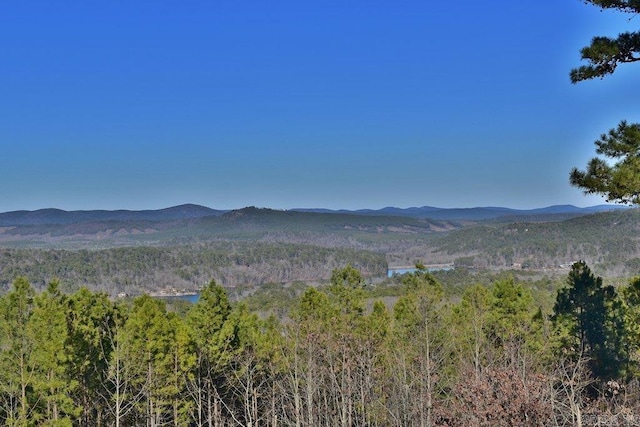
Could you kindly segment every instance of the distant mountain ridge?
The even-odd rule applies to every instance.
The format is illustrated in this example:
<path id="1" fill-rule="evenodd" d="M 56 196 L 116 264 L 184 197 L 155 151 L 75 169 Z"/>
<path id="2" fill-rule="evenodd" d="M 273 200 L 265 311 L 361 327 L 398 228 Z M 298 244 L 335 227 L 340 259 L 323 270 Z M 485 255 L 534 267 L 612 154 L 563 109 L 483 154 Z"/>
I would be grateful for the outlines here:
<path id="1" fill-rule="evenodd" d="M 85 222 L 106 221 L 167 221 L 200 218 L 210 216 L 219 216 L 227 212 L 193 204 L 185 204 L 177 206 L 155 210 L 142 210 L 138 211 L 128 210 L 88 210 L 68 211 L 51 208 L 29 211 L 24 210 L 0 213 L 0 226 L 48 225 L 61 225 Z"/>
<path id="2" fill-rule="evenodd" d="M 116 265 L 115 273 L 99 272 L 94 286 L 105 286 L 131 276 L 127 269 L 145 269 L 145 286 L 153 289 L 164 274 L 161 284 L 178 283 L 196 285 L 208 275 L 223 283 L 263 283 L 267 281 L 285 282 L 313 277 L 325 278 L 337 264 L 351 260 L 357 265 L 375 265 L 375 271 L 384 270 L 384 265 L 413 265 L 418 260 L 433 264 L 459 265 L 475 269 L 536 269 L 540 271 L 552 271 L 581 258 L 610 276 L 636 274 L 640 269 L 640 210 L 608 205 L 583 208 L 567 205 L 528 210 L 493 207 L 461 209 L 431 208 L 388 208 L 377 210 L 345 211 L 322 210 L 318 212 L 248 207 L 230 211 L 222 211 L 196 205 L 182 205 L 166 209 L 138 211 L 65 211 L 57 209 L 9 212 L 0 216 L 0 288 L 21 275 L 43 275 L 40 260 L 49 257 L 50 274 L 56 277 L 57 272 L 80 271 L 74 280 L 81 280 L 85 273 L 91 275 L 95 265 L 78 262 L 96 251 L 104 251 L 111 266 Z M 67 266 L 57 257 L 70 252 L 73 259 Z M 176 255 L 184 250 L 198 257 L 196 261 Z M 465 220 L 433 219 L 439 215 L 443 218 L 461 218 Z M 14 255 L 25 262 L 16 264 Z M 168 259 L 161 254 L 171 252 Z"/>
<path id="3" fill-rule="evenodd" d="M 85 248 L 170 244 L 223 239 L 257 241 L 265 239 L 279 242 L 285 240 L 297 243 L 317 243 L 318 239 L 326 241 L 328 246 L 334 246 L 335 240 L 348 241 L 352 235 L 422 235 L 455 229 L 463 225 L 456 222 L 422 219 L 390 215 L 365 215 L 353 213 L 334 213 L 328 214 L 250 207 L 225 212 L 192 206 L 156 211 L 88 211 L 68 212 L 57 210 L 9 213 L 4 217 L 0 213 L 0 247 L 7 245 L 23 247 L 58 248 L 64 247 L 72 249 Z"/>
<path id="4" fill-rule="evenodd" d="M 0 213 L 0 226 L 51 225 L 62 225 L 86 222 L 107 221 L 165 221 L 195 219 L 207 217 L 217 217 L 232 212 L 242 212 L 245 208 L 231 211 L 227 210 L 219 210 L 193 204 L 185 204 L 156 210 L 86 210 L 68 211 L 52 208 L 31 211 L 23 210 Z M 428 206 L 404 208 L 388 207 L 376 210 L 372 209 L 348 210 L 335 210 L 320 208 L 294 208 L 283 212 L 362 215 L 373 216 L 397 216 L 421 219 L 427 219 L 453 221 L 481 221 L 501 218 L 530 217 L 540 215 L 564 215 L 575 216 L 593 213 L 624 209 L 629 207 L 617 205 L 599 205 L 581 208 L 571 205 L 556 205 L 547 207 L 527 210 L 523 210 L 500 207 L 448 208 L 441 208 Z M 263 213 L 275 210 L 267 209 L 260 209 Z"/>
<path id="5" fill-rule="evenodd" d="M 428 206 L 403 208 L 391 207 L 386 207 L 378 210 L 366 209 L 350 211 L 346 210 L 312 209 L 300 208 L 293 211 L 324 213 L 348 213 L 366 215 L 376 215 L 403 216 L 415 218 L 425 218 L 437 220 L 466 221 L 478 221 L 496 219 L 504 217 L 511 218 L 521 216 L 529 217 L 539 215 L 584 215 L 594 213 L 625 209 L 630 209 L 626 206 L 616 205 L 599 205 L 581 208 L 571 205 L 554 205 L 548 207 L 526 210 L 501 207 L 448 208 L 441 208 Z"/>

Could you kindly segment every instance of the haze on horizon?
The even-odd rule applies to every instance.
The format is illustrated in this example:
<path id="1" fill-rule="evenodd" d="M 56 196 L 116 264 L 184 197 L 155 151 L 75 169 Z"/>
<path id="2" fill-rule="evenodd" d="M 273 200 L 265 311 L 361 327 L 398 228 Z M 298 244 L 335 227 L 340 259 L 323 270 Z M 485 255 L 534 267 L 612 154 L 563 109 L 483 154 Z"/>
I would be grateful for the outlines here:
<path id="1" fill-rule="evenodd" d="M 605 203 L 601 197 L 587 197 L 567 182 L 571 167 L 583 167 L 594 154 L 593 140 L 623 119 L 638 122 L 638 72 L 631 63 L 606 79 L 570 85 L 568 71 L 579 64 L 579 51 L 594 35 L 613 35 L 636 28 L 627 16 L 598 10 L 577 0 L 505 2 L 494 0 L 479 3 L 466 0 L 455 4 L 418 2 L 365 2 L 309 4 L 287 1 L 222 4 L 199 1 L 183 5 L 164 1 L 99 4 L 8 2 L 0 3 L 0 46 L 3 56 L 0 116 L 0 212 L 54 207 L 67 210 L 160 209 L 189 202 L 217 209 L 234 209 L 252 205 L 277 209 L 306 208 L 350 209 L 417 206 L 454 207 L 500 206 L 525 210 L 565 203 L 583 207 Z"/>

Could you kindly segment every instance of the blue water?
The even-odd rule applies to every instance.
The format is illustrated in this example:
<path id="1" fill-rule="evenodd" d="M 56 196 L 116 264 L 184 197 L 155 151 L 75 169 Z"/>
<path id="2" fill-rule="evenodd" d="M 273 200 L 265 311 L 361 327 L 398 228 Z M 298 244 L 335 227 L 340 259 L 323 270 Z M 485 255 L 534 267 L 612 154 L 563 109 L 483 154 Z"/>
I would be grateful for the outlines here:
<path id="1" fill-rule="evenodd" d="M 178 296 L 175 298 L 186 300 L 194 304 L 198 302 L 199 298 L 199 294 L 194 294 L 196 295 L 188 295 Z"/>
<path id="2" fill-rule="evenodd" d="M 412 273 L 418 271 L 416 268 L 406 268 L 402 269 L 388 269 L 387 276 L 391 278 L 394 274 L 403 275 L 401 274 Z"/>
<path id="3" fill-rule="evenodd" d="M 177 299 L 184 300 L 188 301 L 192 303 L 197 303 L 199 299 L 199 294 L 196 294 L 192 295 L 184 295 L 168 296 L 164 296 L 158 297 L 167 300 L 173 300 Z"/>

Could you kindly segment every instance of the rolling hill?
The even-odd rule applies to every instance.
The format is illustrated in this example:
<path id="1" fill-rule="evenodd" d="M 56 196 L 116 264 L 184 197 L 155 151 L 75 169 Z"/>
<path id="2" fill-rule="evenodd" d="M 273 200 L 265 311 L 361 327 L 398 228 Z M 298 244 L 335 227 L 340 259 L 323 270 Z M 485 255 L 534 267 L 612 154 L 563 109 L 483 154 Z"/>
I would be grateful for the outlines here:
<path id="1" fill-rule="evenodd" d="M 136 245 L 156 245 L 198 240 L 225 239 L 257 240 L 269 236 L 297 233 L 350 236 L 356 234 L 421 234 L 437 232 L 459 228 L 460 224 L 450 221 L 440 221 L 394 216 L 373 216 L 339 213 L 332 214 L 262 209 L 252 207 L 226 212 L 209 210 L 192 206 L 180 207 L 159 211 L 89 211 L 69 212 L 45 210 L 41 211 L 10 213 L 0 218 L 0 245 L 27 247 L 49 247 L 84 248 L 96 245 L 101 248 Z"/>
<path id="2" fill-rule="evenodd" d="M 213 216 L 217 217 L 232 212 L 247 212 L 251 210 L 263 212 L 306 213 L 375 216 L 397 216 L 420 219 L 428 219 L 450 221 L 478 221 L 501 218 L 532 217 L 538 216 L 545 217 L 551 215 L 579 216 L 593 213 L 628 209 L 628 207 L 617 205 L 603 205 L 581 208 L 570 205 L 559 205 L 527 210 L 521 210 L 502 207 L 446 208 L 440 208 L 427 206 L 406 208 L 388 207 L 380 209 L 341 210 L 298 208 L 283 211 L 250 207 L 233 211 L 225 210 L 218 210 L 194 204 L 186 204 L 157 210 L 90 210 L 68 211 L 52 208 L 29 211 L 25 210 L 0 213 L 0 227 L 32 225 L 58 225 L 85 222 L 126 221 L 165 221 L 195 219 Z"/>
<path id="3" fill-rule="evenodd" d="M 50 209 L 30 212 L 23 211 L 0 214 L 0 286 L 6 289 L 17 275 L 28 275 L 32 282 L 41 284 L 57 276 L 70 286 L 86 286 L 107 291 L 150 292 L 168 288 L 196 289 L 212 277 L 227 286 L 256 285 L 269 282 L 326 280 L 332 269 L 350 263 L 359 267 L 369 276 L 383 277 L 388 266 L 407 266 L 419 261 L 429 264 L 451 263 L 468 269 L 524 269 L 552 273 L 579 259 L 587 261 L 598 274 L 612 277 L 633 276 L 640 273 L 640 209 L 620 209 L 590 214 L 605 207 L 579 208 L 564 206 L 517 212 L 504 208 L 480 208 L 466 212 L 449 212 L 449 219 L 434 219 L 378 213 L 286 211 L 251 207 L 230 211 L 219 211 L 194 205 L 184 205 L 157 211 L 88 211 L 68 212 Z"/>
<path id="4" fill-rule="evenodd" d="M 162 221 L 179 220 L 221 215 L 227 212 L 192 204 L 185 204 L 164 209 L 135 211 L 127 210 L 104 210 L 70 211 L 50 208 L 32 211 L 16 211 L 0 213 L 0 227 L 32 225 L 60 225 L 87 222 L 112 221 Z"/>

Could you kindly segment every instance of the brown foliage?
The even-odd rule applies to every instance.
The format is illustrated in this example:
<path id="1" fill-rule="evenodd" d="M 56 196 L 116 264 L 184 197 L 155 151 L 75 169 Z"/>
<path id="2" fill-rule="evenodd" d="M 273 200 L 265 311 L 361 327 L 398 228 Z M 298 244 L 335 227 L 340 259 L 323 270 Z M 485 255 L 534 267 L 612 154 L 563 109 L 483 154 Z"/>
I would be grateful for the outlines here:
<path id="1" fill-rule="evenodd" d="M 513 368 L 489 368 L 476 375 L 473 371 L 463 372 L 458 381 L 454 386 L 452 398 L 449 402 L 447 414 L 441 414 L 439 424 L 445 426 L 487 427 L 508 426 L 545 426 L 550 424 L 552 413 L 548 383 L 543 375 L 535 374 L 524 374 Z"/>

